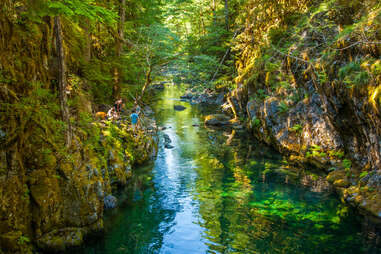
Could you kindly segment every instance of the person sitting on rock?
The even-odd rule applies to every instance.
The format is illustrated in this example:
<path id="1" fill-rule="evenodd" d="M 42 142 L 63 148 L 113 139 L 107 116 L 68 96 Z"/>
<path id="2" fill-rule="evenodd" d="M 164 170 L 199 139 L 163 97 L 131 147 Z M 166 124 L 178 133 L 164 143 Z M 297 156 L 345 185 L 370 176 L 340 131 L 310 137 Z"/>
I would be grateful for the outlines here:
<path id="1" fill-rule="evenodd" d="M 110 109 L 107 114 L 107 119 L 110 120 L 117 120 L 119 117 L 117 113 L 118 112 L 116 112 L 114 107 L 110 108 Z"/>

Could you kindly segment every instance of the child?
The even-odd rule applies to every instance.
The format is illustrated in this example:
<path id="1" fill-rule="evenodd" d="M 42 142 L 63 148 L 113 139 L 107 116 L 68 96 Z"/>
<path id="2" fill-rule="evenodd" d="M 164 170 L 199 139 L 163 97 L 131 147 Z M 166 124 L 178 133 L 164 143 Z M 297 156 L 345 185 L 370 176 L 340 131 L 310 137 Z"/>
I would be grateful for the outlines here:
<path id="1" fill-rule="evenodd" d="M 135 134 L 135 130 L 137 127 L 138 122 L 139 118 L 139 115 L 135 112 L 134 112 L 130 115 L 132 126 L 133 131 Z"/>

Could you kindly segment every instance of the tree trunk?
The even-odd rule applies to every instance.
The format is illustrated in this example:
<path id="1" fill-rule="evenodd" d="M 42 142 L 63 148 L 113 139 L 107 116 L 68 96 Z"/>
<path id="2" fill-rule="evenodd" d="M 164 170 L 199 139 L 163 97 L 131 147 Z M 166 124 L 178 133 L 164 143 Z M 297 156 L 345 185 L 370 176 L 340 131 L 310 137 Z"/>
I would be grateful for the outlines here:
<path id="1" fill-rule="evenodd" d="M 55 37 L 56 47 L 59 66 L 58 64 L 58 84 L 59 94 L 60 106 L 62 121 L 67 124 L 65 132 L 65 139 L 66 147 L 71 147 L 71 141 L 72 133 L 70 120 L 69 109 L 67 102 L 67 96 L 66 92 L 67 90 L 66 71 L 65 54 L 63 44 L 63 40 L 61 22 L 60 17 L 56 16 L 54 19 L 55 27 Z"/>
<path id="2" fill-rule="evenodd" d="M 121 54 L 122 54 L 123 47 L 124 33 L 125 13 L 125 5 L 126 1 L 124 0 L 120 0 L 120 6 L 119 13 L 120 19 L 118 25 L 118 36 L 116 39 L 116 50 L 117 62 L 119 62 Z M 121 91 L 121 84 L 120 84 L 122 76 L 122 72 L 120 68 L 121 67 L 115 67 L 114 72 L 114 80 L 113 93 L 113 97 L 114 99 L 118 99 L 120 95 Z"/>
<path id="3" fill-rule="evenodd" d="M 146 73 L 146 80 L 144 85 L 142 89 L 141 96 L 140 94 L 139 100 L 141 100 L 142 99 L 147 88 L 151 83 L 152 82 L 151 77 L 152 68 L 150 64 L 148 67 L 148 69 Z"/>
<path id="4" fill-rule="evenodd" d="M 212 0 L 212 4 L 213 20 L 213 26 L 216 26 L 217 21 L 216 12 L 216 0 Z"/>
<path id="5" fill-rule="evenodd" d="M 87 19 L 86 22 L 83 27 L 85 33 L 86 39 L 86 44 L 84 50 L 84 58 L 86 63 L 89 63 L 91 59 L 91 44 L 90 23 L 89 19 Z"/>
<path id="6" fill-rule="evenodd" d="M 228 0 L 225 0 L 225 23 L 226 31 L 229 31 L 229 13 L 228 4 Z"/>

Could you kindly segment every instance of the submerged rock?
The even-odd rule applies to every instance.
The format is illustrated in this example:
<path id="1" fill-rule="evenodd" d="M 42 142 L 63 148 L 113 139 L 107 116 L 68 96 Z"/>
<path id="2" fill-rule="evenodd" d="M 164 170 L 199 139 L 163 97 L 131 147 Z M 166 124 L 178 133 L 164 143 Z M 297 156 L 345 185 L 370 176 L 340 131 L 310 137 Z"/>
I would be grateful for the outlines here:
<path id="1" fill-rule="evenodd" d="M 167 149 L 172 149 L 175 147 L 170 144 L 166 144 L 163 146 Z"/>
<path id="2" fill-rule="evenodd" d="M 195 89 L 192 89 L 187 91 L 184 95 L 180 96 L 181 100 L 188 101 L 193 105 L 196 104 L 213 104 L 222 105 L 224 101 L 224 97 L 225 97 L 223 92 L 219 93 L 210 89 L 204 89 L 204 90 L 200 92 Z"/>
<path id="3" fill-rule="evenodd" d="M 164 90 L 165 87 L 163 86 L 167 83 L 166 82 L 162 82 L 158 84 L 155 84 L 151 85 L 151 89 L 160 90 Z"/>
<path id="4" fill-rule="evenodd" d="M 164 139 L 164 143 L 168 143 L 168 144 L 172 142 L 169 136 L 167 135 L 169 134 L 165 134 L 163 135 Z"/>
<path id="5" fill-rule="evenodd" d="M 181 105 L 175 105 L 174 108 L 174 110 L 178 111 L 182 111 L 186 109 L 187 108 Z"/>
<path id="6" fill-rule="evenodd" d="M 164 147 L 167 149 L 172 149 L 175 147 L 170 144 L 171 142 L 172 144 L 172 141 L 168 135 L 166 134 L 163 135 L 164 139 Z"/>
<path id="7" fill-rule="evenodd" d="M 117 198 L 112 195 L 109 195 L 104 198 L 104 207 L 107 209 L 112 209 L 116 207 L 117 205 Z"/>
<path id="8" fill-rule="evenodd" d="M 191 92 L 188 92 L 182 96 L 179 97 L 182 99 L 192 99 L 193 95 L 194 96 Z"/>
<path id="9" fill-rule="evenodd" d="M 213 114 L 205 117 L 205 119 L 204 123 L 207 125 L 220 126 L 227 125 L 231 124 L 230 119 L 229 117 L 223 114 Z"/>

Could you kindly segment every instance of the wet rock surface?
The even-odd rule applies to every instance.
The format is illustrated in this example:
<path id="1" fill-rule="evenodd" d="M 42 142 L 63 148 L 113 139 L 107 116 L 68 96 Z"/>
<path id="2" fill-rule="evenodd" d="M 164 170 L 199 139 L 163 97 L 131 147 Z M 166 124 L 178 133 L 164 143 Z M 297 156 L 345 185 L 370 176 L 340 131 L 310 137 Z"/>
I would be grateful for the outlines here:
<path id="1" fill-rule="evenodd" d="M 111 195 L 106 196 L 104 199 L 104 205 L 105 209 L 112 209 L 117 207 L 117 198 L 110 194 Z"/>
<path id="2" fill-rule="evenodd" d="M 183 111 L 187 108 L 181 105 L 174 105 L 174 110 L 177 111 Z"/>
<path id="3" fill-rule="evenodd" d="M 168 134 L 163 134 L 164 142 L 164 147 L 167 149 L 172 149 L 175 147 L 171 145 L 172 141 L 169 136 Z"/>
<path id="4" fill-rule="evenodd" d="M 117 202 L 112 193 L 117 187 L 126 185 L 132 173 L 131 169 L 136 164 L 140 164 L 150 159 L 152 155 L 157 152 L 156 127 L 155 120 L 144 118 L 145 125 L 141 127 L 139 135 L 134 136 L 128 125 L 121 121 L 117 124 L 111 125 L 93 123 L 99 127 L 100 133 L 99 144 L 104 152 L 99 153 L 95 149 L 80 142 L 74 142 L 72 148 L 69 159 L 59 161 L 53 156 L 37 158 L 35 160 L 46 160 L 45 166 L 26 171 L 21 169 L 15 152 L 0 153 L 0 160 L 3 165 L 5 161 L 9 162 L 9 177 L 0 177 L 0 194 L 3 201 L 0 205 L 0 245 L 13 253 L 31 253 L 33 245 L 44 251 L 54 252 L 67 250 L 69 248 L 81 245 L 86 235 L 103 229 L 103 209 L 114 208 Z M 149 110 L 145 107 L 144 112 L 149 116 Z M 126 152 L 117 151 L 118 147 Z M 75 137 L 76 141 L 80 141 L 80 137 Z"/>
<path id="5" fill-rule="evenodd" d="M 381 203 L 374 202 L 381 192 L 381 179 L 379 171 L 380 165 L 380 151 L 381 136 L 375 133 L 379 133 L 380 120 L 372 120 L 365 117 L 368 110 L 358 98 L 352 96 L 344 95 L 342 91 L 331 91 L 324 93 L 315 89 L 312 85 L 307 83 L 304 92 L 311 95 L 307 98 L 296 102 L 284 100 L 275 94 L 261 101 L 257 100 L 249 100 L 246 104 L 246 113 L 248 117 L 248 124 L 256 138 L 276 148 L 281 152 L 288 155 L 296 155 L 300 158 L 294 162 L 298 164 L 309 165 L 319 168 L 328 174 L 328 179 L 348 202 L 376 217 L 381 211 Z M 358 189 L 355 196 L 351 196 L 354 188 Z M 329 100 L 326 93 L 330 93 Z"/>
<path id="6" fill-rule="evenodd" d="M 207 125 L 218 126 L 222 126 L 229 125 L 231 124 L 230 120 L 231 120 L 229 116 L 222 114 L 213 114 L 205 117 L 205 119 L 204 123 Z"/>

